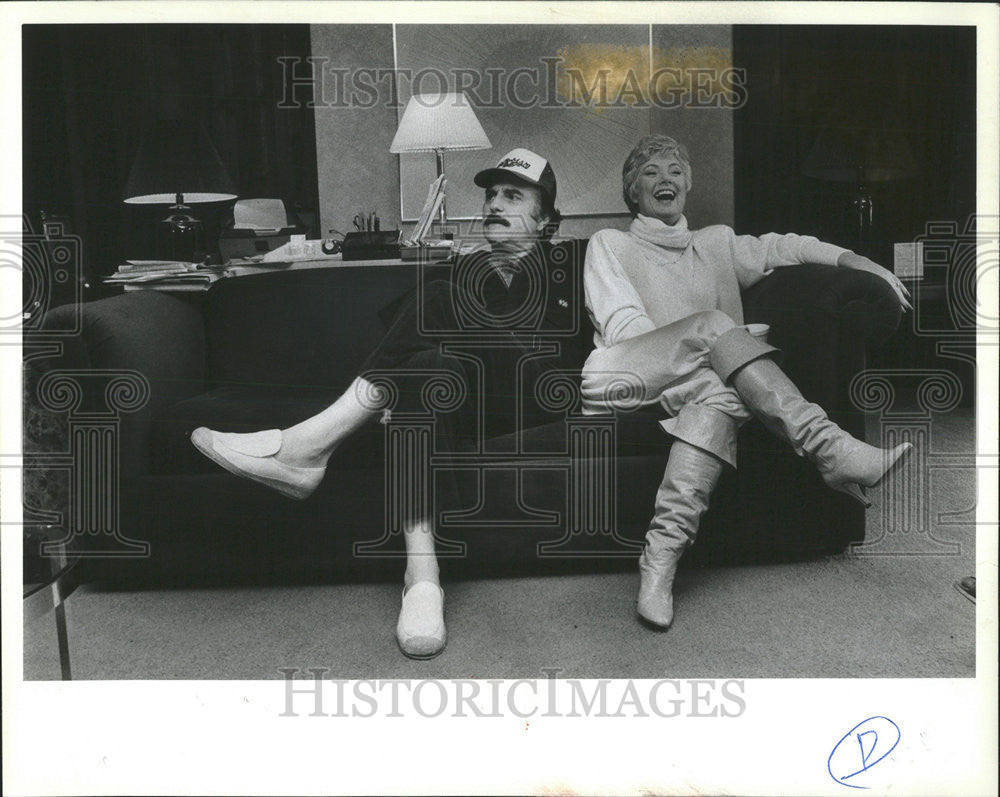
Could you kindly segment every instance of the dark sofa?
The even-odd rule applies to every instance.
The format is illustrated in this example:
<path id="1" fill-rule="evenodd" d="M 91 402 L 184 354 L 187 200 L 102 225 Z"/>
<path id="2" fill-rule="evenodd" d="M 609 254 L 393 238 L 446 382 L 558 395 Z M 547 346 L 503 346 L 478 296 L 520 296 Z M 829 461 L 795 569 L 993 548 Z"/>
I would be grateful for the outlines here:
<path id="1" fill-rule="evenodd" d="M 387 516 L 387 483 L 397 466 L 386 465 L 390 426 L 375 423 L 344 444 L 334 455 L 321 488 L 305 502 L 296 502 L 224 472 L 195 451 L 187 438 L 197 425 L 236 431 L 287 426 L 322 408 L 348 384 L 384 329 L 378 312 L 416 284 L 418 268 L 414 265 L 344 266 L 261 274 L 218 281 L 207 293 L 176 295 L 141 290 L 47 313 L 43 332 L 62 342 L 62 354 L 33 357 L 27 364 L 28 402 L 64 424 L 67 418 L 113 417 L 120 474 L 98 483 L 115 499 L 103 510 L 109 519 L 100 530 L 76 534 L 77 542 L 92 549 L 121 548 L 122 556 L 102 555 L 85 560 L 90 577 L 142 583 L 179 579 L 396 578 L 401 570 L 399 536 L 384 533 L 397 519 Z M 430 490 L 456 483 L 460 504 L 440 498 L 443 567 L 450 573 L 531 573 L 634 565 L 670 445 L 653 412 L 626 413 L 589 429 L 570 405 L 553 409 L 551 422 L 526 431 L 519 440 L 491 440 L 488 453 L 458 469 L 443 451 Z M 821 403 L 836 421 L 856 435 L 864 435 L 864 416 L 850 407 L 849 383 L 865 366 L 867 351 L 885 341 L 899 323 L 900 307 L 887 284 L 869 274 L 814 265 L 780 269 L 744 293 L 746 321 L 771 324 L 771 342 L 784 351 L 784 367 L 808 398 Z M 740 432 L 740 471 L 725 474 L 685 565 L 783 560 L 838 552 L 864 535 L 864 511 L 847 497 L 826 489 L 812 467 L 753 421 Z M 80 507 L 93 505 L 77 495 L 69 508 L 38 505 L 55 499 L 25 493 L 27 506 L 64 511 L 69 530 L 81 532 Z M 70 374 L 82 386 L 73 406 L 38 396 L 39 389 L 51 394 L 59 373 Z M 115 373 L 143 384 L 112 412 L 107 406 Z M 106 544 L 114 535 L 150 544 L 145 556 L 119 542 Z M 615 500 L 603 502 L 587 486 L 612 484 Z M 37 455 L 40 444 L 28 431 L 25 451 Z M 59 335 L 81 317 L 82 331 Z M 78 479 L 69 491 L 95 488 Z M 614 456 L 599 454 L 610 439 Z M 518 443 L 523 456 L 510 458 Z"/>

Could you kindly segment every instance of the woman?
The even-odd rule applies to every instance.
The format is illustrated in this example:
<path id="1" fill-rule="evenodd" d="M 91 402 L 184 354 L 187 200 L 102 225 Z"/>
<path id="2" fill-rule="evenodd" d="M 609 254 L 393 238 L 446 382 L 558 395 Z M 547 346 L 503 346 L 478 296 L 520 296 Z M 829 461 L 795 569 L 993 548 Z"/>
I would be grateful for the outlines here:
<path id="1" fill-rule="evenodd" d="M 671 417 L 661 425 L 674 438 L 640 563 L 639 616 L 659 628 L 668 628 L 673 618 L 672 586 L 679 559 L 694 537 L 724 465 L 736 466 L 736 433 L 751 412 L 815 464 L 826 483 L 868 505 L 862 488 L 876 486 L 911 446 L 907 442 L 887 451 L 865 444 L 837 427 L 817 405 L 808 403 L 772 359 L 778 351 L 765 343 L 766 325 L 744 326 L 740 292 L 766 276 L 773 268 L 808 262 L 871 271 L 890 283 L 903 306 L 910 309 L 905 288 L 891 272 L 848 250 L 801 235 L 737 236 L 730 227 L 714 226 L 690 232 L 683 213 L 692 173 L 685 148 L 669 136 L 653 135 L 640 140 L 623 166 L 623 196 L 634 218 L 628 231 L 602 230 L 591 238 L 585 264 L 586 305 L 595 329 L 595 347 L 584 366 L 582 384 L 585 412 L 603 412 L 621 405 L 623 386 L 634 404 L 660 403 Z"/>

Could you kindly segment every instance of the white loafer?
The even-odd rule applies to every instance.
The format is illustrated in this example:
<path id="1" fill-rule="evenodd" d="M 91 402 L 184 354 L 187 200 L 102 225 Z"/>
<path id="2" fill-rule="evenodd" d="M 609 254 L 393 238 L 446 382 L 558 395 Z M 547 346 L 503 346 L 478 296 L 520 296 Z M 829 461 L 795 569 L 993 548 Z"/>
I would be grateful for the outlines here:
<path id="1" fill-rule="evenodd" d="M 396 637 L 400 648 L 406 656 L 416 659 L 427 659 L 435 657 L 443 651 L 446 643 L 446 630 L 443 617 L 444 607 L 444 592 L 438 584 L 426 580 L 412 585 L 403 592 L 401 609 L 396 630 Z"/>
<path id="2" fill-rule="evenodd" d="M 275 429 L 247 434 L 221 433 L 200 426 L 191 434 L 191 441 L 198 450 L 229 472 L 267 486 L 290 498 L 301 500 L 312 494 L 323 479 L 326 468 L 304 468 L 287 465 L 278 461 L 275 456 L 280 449 L 282 437 L 281 430 Z"/>

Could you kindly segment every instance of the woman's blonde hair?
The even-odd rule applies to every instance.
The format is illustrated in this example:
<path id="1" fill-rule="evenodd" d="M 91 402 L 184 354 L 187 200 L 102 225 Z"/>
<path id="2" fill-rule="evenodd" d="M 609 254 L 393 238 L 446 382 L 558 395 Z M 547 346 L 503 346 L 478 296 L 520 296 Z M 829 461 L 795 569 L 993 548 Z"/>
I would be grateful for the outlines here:
<path id="1" fill-rule="evenodd" d="M 663 154 L 673 155 L 681 166 L 685 179 L 686 187 L 689 191 L 692 183 L 691 176 L 691 168 L 688 154 L 684 146 L 671 137 L 661 134 L 655 134 L 644 137 L 632 150 L 623 165 L 622 174 L 623 198 L 630 211 L 634 216 L 638 211 L 638 204 L 632 199 L 631 192 L 642 166 L 654 156 Z"/>

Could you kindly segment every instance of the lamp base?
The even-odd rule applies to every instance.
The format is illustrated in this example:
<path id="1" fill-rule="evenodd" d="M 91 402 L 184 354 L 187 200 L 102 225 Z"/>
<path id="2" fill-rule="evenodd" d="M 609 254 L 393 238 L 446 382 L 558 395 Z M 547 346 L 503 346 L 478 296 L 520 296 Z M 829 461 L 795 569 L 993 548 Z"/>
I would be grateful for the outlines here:
<path id="1" fill-rule="evenodd" d="M 204 229 L 201 221 L 190 214 L 191 207 L 182 204 L 176 204 L 170 207 L 170 213 L 158 223 L 158 248 L 167 259 L 182 262 L 198 262 L 204 259 L 206 251 Z"/>

